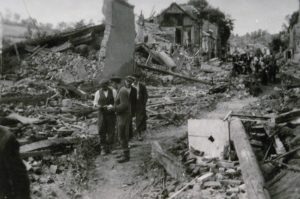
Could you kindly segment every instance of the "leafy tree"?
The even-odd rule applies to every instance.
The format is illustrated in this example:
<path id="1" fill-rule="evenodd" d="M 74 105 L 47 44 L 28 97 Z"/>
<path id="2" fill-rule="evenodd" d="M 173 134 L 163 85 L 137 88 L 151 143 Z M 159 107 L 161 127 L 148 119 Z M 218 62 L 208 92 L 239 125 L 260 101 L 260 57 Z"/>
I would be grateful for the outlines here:
<path id="1" fill-rule="evenodd" d="M 212 7 L 208 4 L 207 0 L 189 0 L 188 4 L 193 5 L 199 11 L 200 15 L 199 14 L 199 19 L 205 19 L 213 23 L 217 24 L 219 29 L 218 29 L 221 41 L 221 45 L 222 47 L 226 47 L 228 39 L 229 39 L 232 31 L 234 27 L 234 21 L 228 16 L 227 16 L 221 11 L 217 8 Z"/>
<path id="2" fill-rule="evenodd" d="M 298 11 L 297 11 L 293 13 L 290 18 L 289 23 L 289 27 L 291 28 L 296 24 L 298 23 L 299 13 Z"/>
<path id="3" fill-rule="evenodd" d="M 81 28 L 85 26 L 86 25 L 84 20 L 82 18 L 81 20 L 75 23 L 75 28 Z"/>
<path id="4" fill-rule="evenodd" d="M 277 53 L 281 51 L 279 50 L 284 50 L 288 48 L 289 42 L 289 38 L 285 31 L 281 31 L 280 33 L 273 36 L 272 40 L 269 45 L 272 52 Z"/>
<path id="5" fill-rule="evenodd" d="M 19 22 L 19 21 L 21 17 L 18 13 L 14 13 L 14 20 L 15 22 Z"/>
<path id="6" fill-rule="evenodd" d="M 94 21 L 92 20 L 94 19 L 90 19 L 88 23 L 88 25 L 95 25 Z"/>
<path id="7" fill-rule="evenodd" d="M 65 22 L 60 22 L 57 24 L 57 28 L 61 31 L 61 30 L 65 30 L 68 26 L 69 25 Z"/>
<path id="8" fill-rule="evenodd" d="M 201 11 L 208 7 L 209 5 L 207 1 L 208 0 L 189 0 L 188 4 L 192 5 L 200 11 Z"/>

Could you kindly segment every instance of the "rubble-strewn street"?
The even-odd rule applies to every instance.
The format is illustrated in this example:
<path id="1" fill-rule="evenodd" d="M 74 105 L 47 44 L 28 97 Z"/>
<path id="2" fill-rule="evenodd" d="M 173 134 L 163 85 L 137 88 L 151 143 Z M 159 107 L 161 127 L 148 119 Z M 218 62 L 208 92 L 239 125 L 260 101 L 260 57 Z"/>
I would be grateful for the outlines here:
<path id="1" fill-rule="evenodd" d="M 26 13 L 30 16 L 27 20 L 17 13 L 9 13 L 8 7 L 5 15 L 0 6 L 0 140 L 0 198 L 29 198 L 17 195 L 29 191 L 32 198 L 100 199 L 192 199 L 196 198 L 235 199 L 290 199 L 299 198 L 300 144 L 299 130 L 300 120 L 300 82 L 299 74 L 300 52 L 300 18 L 298 10 L 287 17 L 280 33 L 274 34 L 275 29 L 262 30 L 258 27 L 269 18 L 259 19 L 259 8 L 252 12 L 257 14 L 254 31 L 250 22 L 244 35 L 239 34 L 250 14 L 236 15 L 236 5 L 209 2 L 205 0 L 169 1 L 159 11 L 154 0 L 143 7 L 132 0 L 102 0 L 101 4 L 103 16 L 95 24 L 90 14 L 76 23 L 64 20 L 56 25 L 32 17 L 25 1 Z M 87 5 L 78 0 L 71 6 L 79 6 L 83 14 Z M 41 4 L 50 7 L 51 3 L 41 0 Z M 32 9 L 40 10 L 40 6 L 32 4 Z M 146 9 L 153 2 L 154 7 L 150 10 Z M 253 1 L 250 6 L 261 6 Z M 58 10 L 66 6 L 63 2 Z"/>

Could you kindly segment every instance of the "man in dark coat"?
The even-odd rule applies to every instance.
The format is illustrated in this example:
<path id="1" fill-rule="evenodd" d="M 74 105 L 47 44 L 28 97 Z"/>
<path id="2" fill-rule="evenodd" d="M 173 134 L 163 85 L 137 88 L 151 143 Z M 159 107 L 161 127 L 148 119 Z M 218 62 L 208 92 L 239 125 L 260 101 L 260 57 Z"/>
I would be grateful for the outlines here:
<path id="1" fill-rule="evenodd" d="M 103 80 L 100 84 L 101 88 L 95 93 L 94 106 L 99 108 L 98 109 L 98 132 L 100 137 L 101 151 L 101 155 L 105 155 L 110 153 L 114 142 L 115 128 L 116 117 L 114 112 L 113 110 L 109 110 L 109 108 L 113 108 L 115 100 L 115 98 L 114 93 L 112 89 L 108 87 L 109 83 L 108 80 Z"/>
<path id="2" fill-rule="evenodd" d="M 136 88 L 137 92 L 137 97 L 135 109 L 136 123 L 136 130 L 138 137 L 139 140 L 143 139 L 141 138 L 142 132 L 146 131 L 147 127 L 147 121 L 146 106 L 148 99 L 148 93 L 145 85 L 140 82 L 140 74 L 135 74 L 134 76 L 136 79 L 134 86 Z"/>
<path id="3" fill-rule="evenodd" d="M 129 126 L 131 118 L 131 105 L 129 99 L 129 93 L 128 89 L 124 86 L 122 84 L 122 79 L 119 77 L 114 77 L 110 80 L 114 82 L 115 82 L 116 85 L 118 89 L 117 96 L 115 102 L 114 108 L 109 108 L 109 110 L 114 110 L 116 114 L 117 118 L 117 129 L 121 145 L 123 152 L 120 159 L 118 159 L 118 163 L 123 163 L 129 161 L 130 159 L 130 153 L 128 145 L 129 133 Z"/>
<path id="4" fill-rule="evenodd" d="M 133 126 L 132 121 L 133 117 L 135 117 L 137 96 L 137 92 L 136 88 L 132 86 L 132 85 L 135 80 L 136 79 L 132 76 L 127 76 L 125 81 L 125 85 L 129 92 L 129 99 L 131 106 L 131 117 L 129 127 L 129 139 L 130 141 L 133 137 L 134 136 L 133 131 Z"/>
<path id="5" fill-rule="evenodd" d="M 25 165 L 23 163 L 19 153 L 19 144 L 14 136 L 9 130 L 2 126 L 0 126 L 0 198 L 3 199 L 7 198 L 8 199 L 30 199 L 30 184 L 28 176 Z"/>

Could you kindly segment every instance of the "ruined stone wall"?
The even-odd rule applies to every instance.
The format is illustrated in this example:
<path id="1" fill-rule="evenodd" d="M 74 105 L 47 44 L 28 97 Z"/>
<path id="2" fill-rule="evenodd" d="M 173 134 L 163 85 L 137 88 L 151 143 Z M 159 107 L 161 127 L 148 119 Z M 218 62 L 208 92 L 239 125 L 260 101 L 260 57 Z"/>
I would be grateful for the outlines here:
<path id="1" fill-rule="evenodd" d="M 105 0 L 104 2 L 103 11 L 105 18 L 106 29 L 104 35 L 101 45 L 100 56 L 99 58 L 100 62 L 104 67 L 103 76 L 108 78 L 113 75 L 124 76 L 128 75 L 133 73 L 134 69 L 134 62 L 133 55 L 134 57 L 135 39 L 135 26 L 133 8 L 130 4 L 123 0 Z"/>
<path id="2" fill-rule="evenodd" d="M 3 41 L 3 26 L 1 16 L 0 19 L 0 75 L 2 74 L 3 68 L 3 62 L 2 55 Z"/>
<path id="3" fill-rule="evenodd" d="M 2 49 L 3 45 L 2 41 L 3 43 L 3 27 L 1 17 L 0 20 L 0 54 L 2 54 Z"/>

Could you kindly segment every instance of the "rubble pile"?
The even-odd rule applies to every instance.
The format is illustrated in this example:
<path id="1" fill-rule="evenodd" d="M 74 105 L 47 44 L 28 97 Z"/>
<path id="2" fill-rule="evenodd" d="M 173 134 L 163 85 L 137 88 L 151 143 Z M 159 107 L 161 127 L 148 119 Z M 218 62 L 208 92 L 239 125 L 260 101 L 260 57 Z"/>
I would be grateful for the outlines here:
<path id="1" fill-rule="evenodd" d="M 91 164 L 97 154 L 96 149 L 99 144 L 95 142 L 95 139 L 88 138 L 90 139 L 81 139 L 75 148 L 76 148 L 75 152 L 69 153 L 62 153 L 61 149 L 60 152 L 55 154 L 53 153 L 46 155 L 34 157 L 24 158 L 25 163 L 30 177 L 32 189 L 33 198 L 58 198 L 57 190 L 62 189 L 70 198 L 75 196 L 83 190 L 87 188 L 87 184 L 89 175 L 89 170 L 91 170 Z"/>
<path id="2" fill-rule="evenodd" d="M 99 139 L 97 139 L 96 129 L 97 115 L 94 109 L 89 107 L 90 105 L 85 101 L 66 99 L 59 101 L 57 99 L 52 101 L 47 107 L 45 104 L 39 105 L 25 105 L 22 103 L 15 105 L 3 104 L 0 114 L 0 124 L 10 127 L 11 131 L 15 133 L 21 145 L 20 152 L 27 166 L 32 184 L 33 198 L 42 198 L 50 196 L 56 198 L 52 193 L 57 189 L 65 189 L 65 192 L 70 193 L 70 197 L 83 190 L 88 179 L 88 171 L 90 170 L 91 162 L 96 156 L 99 148 Z M 61 176 L 70 176 L 69 181 L 65 181 Z"/>
<path id="3" fill-rule="evenodd" d="M 176 195 L 177 197 L 181 196 L 184 198 L 195 197 L 212 198 L 246 198 L 246 188 L 241 175 L 241 169 L 238 161 L 234 161 L 222 160 L 218 158 L 209 158 L 202 152 L 188 147 L 187 135 L 175 140 L 168 140 L 162 141 L 160 146 L 166 149 L 165 153 L 170 155 L 168 159 L 172 159 L 172 155 L 184 166 L 185 174 L 184 178 L 166 178 L 165 187 L 164 191 L 162 192 L 163 198 L 171 197 Z M 172 166 L 178 165 L 176 162 Z M 178 169 L 180 172 L 180 165 Z M 188 182 L 190 183 L 183 183 Z"/>
<path id="4" fill-rule="evenodd" d="M 200 115 L 201 111 L 208 110 L 214 107 L 214 106 L 218 100 L 222 99 L 225 95 L 220 93 L 216 94 L 209 95 L 208 91 L 198 86 L 187 86 L 179 85 L 176 87 L 155 87 L 149 86 L 148 90 L 150 98 L 147 105 L 148 117 L 149 117 L 148 122 L 151 128 L 156 128 L 162 125 L 172 124 L 177 126 L 181 125 L 186 122 L 190 118 L 194 118 Z M 165 123 L 161 123 L 161 120 L 165 121 Z"/>
<path id="5" fill-rule="evenodd" d="M 41 80 L 37 80 L 29 78 L 25 78 L 11 85 L 7 86 L 3 85 L 0 87 L 1 93 L 1 102 L 3 102 L 4 98 L 22 97 L 24 98 L 29 96 L 40 95 L 46 95 L 46 94 L 50 95 L 54 93 L 46 87 L 52 85 L 50 84 L 52 83 Z M 9 102 L 13 104 L 13 101 Z"/>
<path id="6" fill-rule="evenodd" d="M 299 81 L 300 77 L 299 67 L 299 63 L 295 63 L 291 61 L 290 61 L 286 63 L 280 68 L 281 75 L 283 80 L 288 82 L 290 83 L 295 80 L 298 81 Z"/>
<path id="7" fill-rule="evenodd" d="M 51 79 L 62 80 L 67 83 L 78 82 L 86 80 L 94 80 L 96 76 L 102 70 L 99 70 L 98 61 L 95 59 L 89 59 L 82 56 L 78 54 L 70 52 L 66 53 L 62 53 L 58 52 L 57 53 L 49 51 L 44 51 L 46 52 L 41 52 L 32 57 L 27 61 L 23 62 L 22 66 L 21 77 L 27 77 L 28 75 L 41 79 Z"/>
<path id="8" fill-rule="evenodd" d="M 265 178 L 269 192 L 272 198 L 297 198 L 299 194 L 298 190 L 299 174 L 300 169 L 299 154 L 300 145 L 299 144 L 299 116 L 300 99 L 299 101 L 300 92 L 299 88 L 294 88 L 290 85 L 294 82 L 289 81 L 289 85 L 285 85 L 281 88 L 275 87 L 272 93 L 264 97 L 254 104 L 251 105 L 244 110 L 244 114 L 267 117 L 263 119 L 252 119 L 255 121 L 249 121 L 245 122 L 249 135 L 250 142 L 259 162 Z"/>

